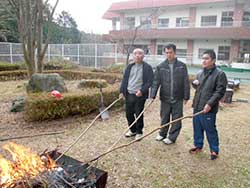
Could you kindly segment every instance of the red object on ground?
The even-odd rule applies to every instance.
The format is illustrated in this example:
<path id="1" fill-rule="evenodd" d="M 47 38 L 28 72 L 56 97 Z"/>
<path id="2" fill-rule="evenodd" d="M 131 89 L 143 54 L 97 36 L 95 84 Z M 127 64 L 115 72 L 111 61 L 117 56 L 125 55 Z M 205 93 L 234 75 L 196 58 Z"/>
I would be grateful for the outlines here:
<path id="1" fill-rule="evenodd" d="M 51 91 L 50 95 L 53 97 L 58 98 L 56 99 L 61 99 L 63 96 L 59 91 L 55 90 Z"/>

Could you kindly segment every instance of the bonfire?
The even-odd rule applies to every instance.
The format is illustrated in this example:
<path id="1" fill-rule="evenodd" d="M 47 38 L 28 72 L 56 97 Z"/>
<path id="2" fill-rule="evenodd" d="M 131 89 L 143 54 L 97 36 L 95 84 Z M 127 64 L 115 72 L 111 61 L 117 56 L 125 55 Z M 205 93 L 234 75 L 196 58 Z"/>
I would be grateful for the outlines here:
<path id="1" fill-rule="evenodd" d="M 78 174 L 76 169 L 74 173 L 68 172 L 73 170 L 72 165 L 64 166 L 59 165 L 51 158 L 49 153 L 45 152 L 41 155 L 38 154 L 23 146 L 13 143 L 9 143 L 5 145 L 4 144 L 3 149 L 7 151 L 11 154 L 12 159 L 8 160 L 1 156 L 0 157 L 0 187 L 3 188 L 73 188 L 80 188 L 95 187 L 96 180 L 96 176 L 91 172 Z M 84 166 L 78 164 L 77 168 L 81 168 L 82 173 L 83 172 L 81 167 Z"/>

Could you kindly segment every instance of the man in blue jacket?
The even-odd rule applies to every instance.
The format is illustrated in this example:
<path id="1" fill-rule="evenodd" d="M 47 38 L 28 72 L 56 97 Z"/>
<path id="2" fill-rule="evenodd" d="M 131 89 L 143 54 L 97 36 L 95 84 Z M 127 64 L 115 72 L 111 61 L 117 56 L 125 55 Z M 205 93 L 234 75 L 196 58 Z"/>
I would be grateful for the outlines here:
<path id="1" fill-rule="evenodd" d="M 144 55 L 144 50 L 137 48 L 133 52 L 133 59 L 134 59 L 133 63 L 129 64 L 126 69 L 124 73 L 122 82 L 120 88 L 120 94 L 125 98 L 126 112 L 126 116 L 129 126 L 134 122 L 136 117 L 143 111 L 145 102 L 148 97 L 149 89 L 151 87 L 153 79 L 153 70 L 151 66 L 147 63 L 143 61 Z M 124 136 L 129 137 L 135 136 L 135 139 L 139 139 L 142 136 L 143 132 L 144 123 L 143 118 L 143 114 L 134 125 L 130 129 Z"/>

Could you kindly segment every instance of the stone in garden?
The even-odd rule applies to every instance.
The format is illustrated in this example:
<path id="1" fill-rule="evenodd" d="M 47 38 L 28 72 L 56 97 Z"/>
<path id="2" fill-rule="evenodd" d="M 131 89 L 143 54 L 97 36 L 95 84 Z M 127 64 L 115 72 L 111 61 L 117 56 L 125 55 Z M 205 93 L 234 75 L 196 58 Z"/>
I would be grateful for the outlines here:
<path id="1" fill-rule="evenodd" d="M 12 101 L 12 105 L 10 109 L 11 112 L 20 112 L 24 111 L 25 102 L 25 98 L 23 97 L 19 97 L 17 98 Z"/>
<path id="2" fill-rule="evenodd" d="M 62 77 L 58 74 L 57 73 L 47 74 L 42 74 L 36 73 L 34 74 L 33 74 L 27 86 L 27 92 L 51 92 L 52 90 L 56 90 L 60 92 L 67 92 L 67 89 Z"/>

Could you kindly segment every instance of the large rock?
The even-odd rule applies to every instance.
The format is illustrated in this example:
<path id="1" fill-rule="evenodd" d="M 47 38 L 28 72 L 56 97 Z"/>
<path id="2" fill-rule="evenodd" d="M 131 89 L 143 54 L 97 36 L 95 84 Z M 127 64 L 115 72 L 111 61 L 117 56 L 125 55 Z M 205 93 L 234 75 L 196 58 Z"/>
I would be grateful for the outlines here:
<path id="1" fill-rule="evenodd" d="M 19 97 L 17 98 L 12 101 L 12 105 L 10 109 L 11 112 L 20 112 L 24 111 L 25 102 L 25 98 L 23 97 Z"/>
<path id="2" fill-rule="evenodd" d="M 62 77 L 58 74 L 57 73 L 47 74 L 41 74 L 35 73 L 37 74 L 33 74 L 27 86 L 27 92 L 49 92 L 53 90 L 57 90 L 60 92 L 66 92 L 67 90 L 67 89 Z"/>

